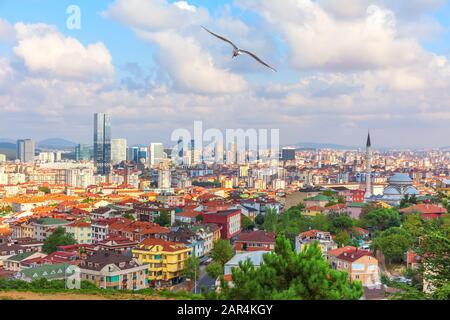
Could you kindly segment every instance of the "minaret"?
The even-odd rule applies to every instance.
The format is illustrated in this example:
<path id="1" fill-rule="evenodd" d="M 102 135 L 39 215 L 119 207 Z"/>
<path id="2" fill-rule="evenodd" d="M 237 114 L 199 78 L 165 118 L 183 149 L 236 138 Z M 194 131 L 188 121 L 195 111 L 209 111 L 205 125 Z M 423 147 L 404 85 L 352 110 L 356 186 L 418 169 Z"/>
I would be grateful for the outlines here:
<path id="1" fill-rule="evenodd" d="M 372 157 L 372 149 L 371 145 L 370 132 L 368 134 L 366 146 L 366 190 L 365 197 L 366 199 L 371 197 L 372 195 L 371 173 Z"/>

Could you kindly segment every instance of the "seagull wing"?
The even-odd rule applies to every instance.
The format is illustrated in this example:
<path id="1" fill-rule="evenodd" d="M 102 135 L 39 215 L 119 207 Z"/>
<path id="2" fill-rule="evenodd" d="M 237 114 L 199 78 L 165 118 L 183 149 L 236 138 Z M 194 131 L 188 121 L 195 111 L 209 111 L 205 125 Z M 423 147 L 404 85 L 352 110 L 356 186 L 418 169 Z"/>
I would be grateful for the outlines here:
<path id="1" fill-rule="evenodd" d="M 259 62 L 260 63 L 269 68 L 275 72 L 276 72 L 278 71 L 263 61 L 254 54 L 248 51 L 244 50 L 239 50 L 243 53 L 245 53 L 249 55 Z"/>
<path id="2" fill-rule="evenodd" d="M 235 50 L 239 50 L 237 46 L 234 43 L 227 39 L 219 35 L 212 32 L 203 26 L 202 27 L 203 29 L 207 31 L 207 32 L 220 39 L 232 45 Z"/>

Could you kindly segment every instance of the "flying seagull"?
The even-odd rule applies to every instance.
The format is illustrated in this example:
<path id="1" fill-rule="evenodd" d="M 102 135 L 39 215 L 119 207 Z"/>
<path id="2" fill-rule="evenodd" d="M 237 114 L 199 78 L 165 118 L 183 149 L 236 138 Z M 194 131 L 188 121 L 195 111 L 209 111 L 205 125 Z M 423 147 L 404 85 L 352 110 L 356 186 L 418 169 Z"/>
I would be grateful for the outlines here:
<path id="1" fill-rule="evenodd" d="M 244 53 L 249 55 L 255 59 L 257 61 L 275 72 L 277 72 L 278 71 L 263 61 L 254 54 L 251 52 L 238 48 L 234 43 L 227 39 L 226 38 L 214 33 L 203 26 L 202 27 L 203 29 L 214 36 L 232 45 L 233 47 L 233 54 L 232 58 L 234 58 Z"/>

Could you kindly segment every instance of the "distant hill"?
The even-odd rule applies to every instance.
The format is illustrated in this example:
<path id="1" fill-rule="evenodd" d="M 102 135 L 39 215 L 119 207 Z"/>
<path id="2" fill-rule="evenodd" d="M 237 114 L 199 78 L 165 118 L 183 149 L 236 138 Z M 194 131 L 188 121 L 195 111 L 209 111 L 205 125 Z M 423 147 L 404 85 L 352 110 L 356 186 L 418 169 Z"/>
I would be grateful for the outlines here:
<path id="1" fill-rule="evenodd" d="M 325 149 L 344 150 L 354 150 L 359 149 L 356 147 L 334 144 L 316 143 L 310 142 L 301 142 L 303 143 L 298 143 L 294 146 L 300 149 Z"/>
<path id="2" fill-rule="evenodd" d="M 12 139 L 6 138 L 0 138 L 0 143 L 10 143 L 15 144 L 16 142 L 17 141 Z"/>
<path id="3" fill-rule="evenodd" d="M 78 144 L 76 143 L 68 140 L 57 138 L 53 138 L 49 139 L 43 140 L 37 143 L 37 147 L 42 148 L 54 148 L 56 149 L 61 148 L 59 149 L 66 148 L 73 148 Z"/>
<path id="4" fill-rule="evenodd" d="M 16 144 L 12 143 L 4 142 L 0 142 L 0 154 L 2 154 L 6 155 L 7 158 L 11 160 L 16 158 Z"/>

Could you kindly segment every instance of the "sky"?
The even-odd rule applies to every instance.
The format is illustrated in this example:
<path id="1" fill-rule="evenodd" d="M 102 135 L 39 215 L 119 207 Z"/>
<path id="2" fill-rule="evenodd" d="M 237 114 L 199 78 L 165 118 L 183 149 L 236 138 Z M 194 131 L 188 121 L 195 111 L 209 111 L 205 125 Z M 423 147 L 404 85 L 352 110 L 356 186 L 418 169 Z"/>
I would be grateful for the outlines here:
<path id="1" fill-rule="evenodd" d="M 203 121 L 204 128 L 233 129 L 280 129 L 281 144 L 304 142 L 332 143 L 362 147 L 369 129 L 374 147 L 441 147 L 450 145 L 450 1 L 440 0 L 218 0 L 171 1 L 167 0 L 0 0 L 0 138 L 31 138 L 38 140 L 58 137 L 81 143 L 92 143 L 93 112 L 111 113 L 113 138 L 126 138 L 130 144 L 147 144 L 158 141 L 169 143 L 172 131 L 181 128 L 192 129 L 194 121 Z M 201 25 L 229 38 L 241 47 L 255 53 L 278 70 L 275 74 L 245 55 L 232 59 L 232 47 L 202 30 Z M 75 4 L 80 10 L 80 29 L 68 28 L 67 22 L 71 15 L 66 9 Z"/>

